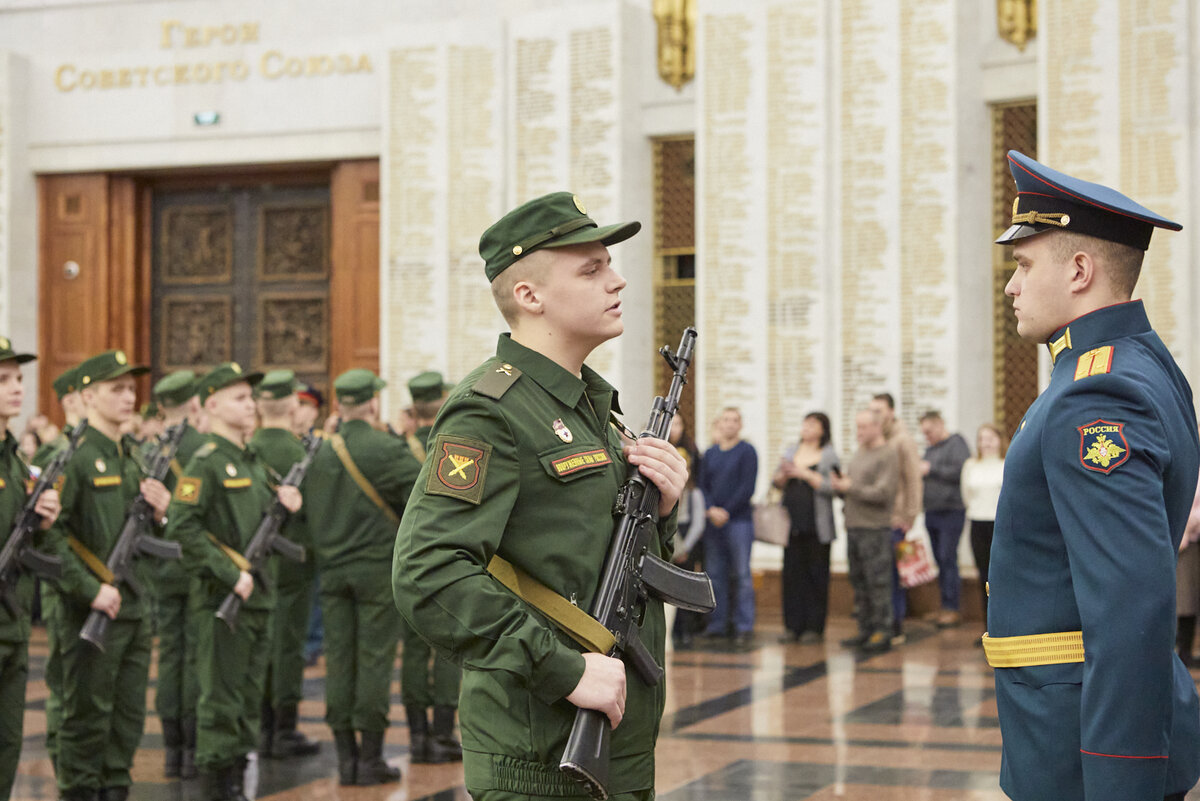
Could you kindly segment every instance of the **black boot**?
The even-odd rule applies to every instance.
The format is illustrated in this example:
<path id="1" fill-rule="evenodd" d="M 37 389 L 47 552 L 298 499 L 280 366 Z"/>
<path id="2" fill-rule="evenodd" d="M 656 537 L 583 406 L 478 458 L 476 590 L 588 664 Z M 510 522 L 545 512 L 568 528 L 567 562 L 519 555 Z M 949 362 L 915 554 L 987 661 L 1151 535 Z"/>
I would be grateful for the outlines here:
<path id="1" fill-rule="evenodd" d="M 356 784 L 356 770 L 359 753 L 355 732 L 351 730 L 335 730 L 333 734 L 337 753 L 339 782 L 343 786 L 351 786 Z"/>
<path id="2" fill-rule="evenodd" d="M 219 768 L 209 767 L 201 771 L 199 775 L 201 781 L 203 801 L 233 801 L 232 789 L 230 777 L 230 769 L 227 765 Z"/>
<path id="3" fill-rule="evenodd" d="M 410 760 L 412 764 L 422 764 L 430 762 L 428 749 L 429 743 L 429 727 L 426 707 L 419 705 L 407 705 L 405 709 L 410 735 Z"/>
<path id="4" fill-rule="evenodd" d="M 314 755 L 320 751 L 320 744 L 310 739 L 296 729 L 297 721 L 297 706 L 293 704 L 279 707 L 275 710 L 274 721 L 275 727 L 272 747 L 270 756 L 277 759 Z"/>
<path id="5" fill-rule="evenodd" d="M 260 721 L 260 733 L 258 747 L 258 753 L 263 758 L 273 758 L 273 747 L 275 728 L 275 718 L 274 709 L 264 701 L 261 708 Z"/>
<path id="6" fill-rule="evenodd" d="M 101 789 L 98 794 L 98 801 L 127 801 L 130 790 L 129 786 L 117 786 L 113 787 L 106 787 Z"/>
<path id="7" fill-rule="evenodd" d="M 455 706 L 433 706 L 433 726 L 428 748 L 429 761 L 433 763 L 440 763 L 462 761 L 462 748 L 458 740 L 454 738 Z"/>
<path id="8" fill-rule="evenodd" d="M 244 785 L 245 775 L 248 765 L 248 756 L 242 756 L 237 759 L 230 769 L 229 783 L 230 789 L 230 798 L 234 801 L 248 801 L 244 791 Z"/>
<path id="9" fill-rule="evenodd" d="M 168 778 L 179 778 L 181 774 L 182 752 L 182 735 L 180 718 L 162 718 L 161 722 L 164 747 L 164 775 Z"/>
<path id="10" fill-rule="evenodd" d="M 61 801 L 97 801 L 98 795 L 98 791 L 93 788 L 72 788 L 74 789 L 60 791 L 59 797 Z"/>
<path id="11" fill-rule="evenodd" d="M 1179 616 L 1177 620 L 1178 624 L 1177 635 L 1177 652 L 1184 665 L 1190 668 L 1194 662 L 1192 657 L 1197 620 L 1196 616 Z"/>
<path id="12" fill-rule="evenodd" d="M 359 756 L 356 767 L 356 777 L 358 786 L 365 786 L 400 781 L 401 771 L 388 765 L 382 755 L 384 732 L 380 731 L 361 731 L 360 736 L 360 747 Z"/>
<path id="13" fill-rule="evenodd" d="M 183 779 L 195 779 L 198 774 L 196 763 L 196 718 L 186 717 L 180 720 L 180 728 L 182 740 L 182 745 L 179 777 Z"/>

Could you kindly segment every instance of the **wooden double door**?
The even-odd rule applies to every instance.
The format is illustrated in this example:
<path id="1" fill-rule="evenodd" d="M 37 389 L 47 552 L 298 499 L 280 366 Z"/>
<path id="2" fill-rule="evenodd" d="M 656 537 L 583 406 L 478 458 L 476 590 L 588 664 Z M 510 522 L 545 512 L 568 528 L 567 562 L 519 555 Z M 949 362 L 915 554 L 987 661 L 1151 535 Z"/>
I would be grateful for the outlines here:
<path id="1" fill-rule="evenodd" d="M 203 370 L 223 361 L 237 361 L 246 369 L 290 368 L 324 392 L 338 373 L 356 366 L 379 370 L 379 166 L 374 160 L 283 169 L 266 167 L 221 174 L 65 175 L 39 176 L 39 407 L 61 418 L 50 383 L 58 373 L 107 348 L 123 348 L 135 362 L 152 365 L 153 373 L 140 384 L 143 399 L 152 381 L 175 369 Z"/>
<path id="2" fill-rule="evenodd" d="M 244 187 L 160 192 L 154 198 L 151 340 L 151 363 L 155 377 L 180 369 L 202 370 L 221 362 L 236 361 L 246 370 L 293 369 L 301 380 L 327 392 L 330 343 L 329 283 L 331 254 L 330 195 L 328 185 L 279 187 L 269 183 Z"/>

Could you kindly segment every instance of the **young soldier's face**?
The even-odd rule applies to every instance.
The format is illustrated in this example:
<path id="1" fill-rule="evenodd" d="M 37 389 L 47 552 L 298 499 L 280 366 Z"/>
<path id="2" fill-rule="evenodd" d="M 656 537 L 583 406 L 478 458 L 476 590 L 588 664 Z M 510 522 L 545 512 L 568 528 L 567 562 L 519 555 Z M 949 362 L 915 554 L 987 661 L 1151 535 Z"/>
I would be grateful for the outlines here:
<path id="1" fill-rule="evenodd" d="M 127 421 L 133 416 L 136 403 L 136 390 L 134 378 L 127 374 L 111 380 L 96 383 L 84 389 L 82 395 L 88 417 L 94 416 L 110 424 L 119 426 Z"/>
<path id="2" fill-rule="evenodd" d="M 545 280 L 537 287 L 537 294 L 542 303 L 543 313 L 554 330 L 570 341 L 594 346 L 620 335 L 624 328 L 619 292 L 627 285 L 625 279 L 613 269 L 608 249 L 600 242 L 549 250 L 556 257 L 547 271 Z"/>
<path id="3" fill-rule="evenodd" d="M 1040 343 L 1046 342 L 1057 329 L 1070 320 L 1065 312 L 1066 304 L 1070 297 L 1070 280 L 1073 270 L 1072 265 L 1059 259 L 1053 240 L 1053 233 L 1045 233 L 1016 241 L 1012 254 L 1018 266 L 1005 288 L 1005 294 L 1012 298 L 1018 333 L 1022 338 Z"/>
<path id="4" fill-rule="evenodd" d="M 0 363 L 0 417 L 11 419 L 19 414 L 23 402 L 24 394 L 23 375 L 18 363 L 14 358 Z"/>
<path id="5" fill-rule="evenodd" d="M 255 403 L 250 385 L 246 382 L 240 381 L 215 391 L 205 402 L 205 409 L 213 417 L 231 428 L 246 432 L 252 431 L 255 426 Z"/>

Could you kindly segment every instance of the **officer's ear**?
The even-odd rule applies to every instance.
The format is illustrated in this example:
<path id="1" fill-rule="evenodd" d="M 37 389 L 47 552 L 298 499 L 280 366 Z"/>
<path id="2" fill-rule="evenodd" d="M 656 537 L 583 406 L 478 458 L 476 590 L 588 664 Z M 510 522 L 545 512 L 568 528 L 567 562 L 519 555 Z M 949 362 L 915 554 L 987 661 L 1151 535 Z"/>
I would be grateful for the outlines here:
<path id="1" fill-rule="evenodd" d="M 1077 295 L 1085 293 L 1094 287 L 1099 277 L 1097 263 L 1089 252 L 1078 249 L 1067 262 L 1069 288 L 1072 293 Z"/>
<path id="2" fill-rule="evenodd" d="M 532 315 L 540 315 L 544 313 L 544 306 L 537 286 L 528 280 L 522 280 L 515 283 L 512 290 L 514 299 L 519 310 Z"/>

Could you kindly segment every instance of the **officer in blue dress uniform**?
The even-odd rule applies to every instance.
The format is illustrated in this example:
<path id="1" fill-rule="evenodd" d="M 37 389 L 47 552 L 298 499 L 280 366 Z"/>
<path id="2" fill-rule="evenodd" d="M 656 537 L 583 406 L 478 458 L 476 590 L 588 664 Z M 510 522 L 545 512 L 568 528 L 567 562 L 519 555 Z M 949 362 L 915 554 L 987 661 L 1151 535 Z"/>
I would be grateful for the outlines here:
<path id="1" fill-rule="evenodd" d="M 1027 410 L 1008 451 L 991 555 L 986 656 L 994 669 L 1003 746 L 1000 786 L 1016 801 L 1153 801 L 1182 798 L 1200 776 L 1200 711 L 1195 684 L 1173 651 L 1176 555 L 1196 485 L 1200 448 L 1190 386 L 1148 321 L 1142 302 L 1130 299 L 1153 228 L 1182 229 L 1114 190 L 1066 176 L 1012 150 L 1008 157 L 1018 190 L 1011 226 L 996 242 L 1012 245 L 1017 268 L 1005 291 L 1012 299 L 1021 337 L 1048 345 L 1053 365 L 1049 386 Z"/>

